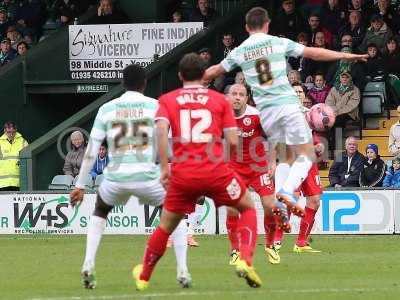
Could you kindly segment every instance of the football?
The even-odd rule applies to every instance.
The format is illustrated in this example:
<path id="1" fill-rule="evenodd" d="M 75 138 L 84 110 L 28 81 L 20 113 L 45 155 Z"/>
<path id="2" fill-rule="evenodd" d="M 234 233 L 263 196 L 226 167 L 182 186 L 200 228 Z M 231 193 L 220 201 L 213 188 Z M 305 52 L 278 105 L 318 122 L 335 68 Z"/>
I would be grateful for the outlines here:
<path id="1" fill-rule="evenodd" d="M 325 104 L 321 103 L 312 106 L 310 110 L 306 112 L 306 119 L 311 129 L 322 132 L 328 130 L 334 125 L 335 121 L 335 114 L 331 107 Z"/>

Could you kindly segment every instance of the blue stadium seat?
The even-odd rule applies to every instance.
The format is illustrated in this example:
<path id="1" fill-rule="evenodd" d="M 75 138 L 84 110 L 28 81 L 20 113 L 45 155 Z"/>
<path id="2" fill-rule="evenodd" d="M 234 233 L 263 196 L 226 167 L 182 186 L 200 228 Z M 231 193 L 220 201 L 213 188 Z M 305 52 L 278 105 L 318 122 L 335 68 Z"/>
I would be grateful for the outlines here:
<path id="1" fill-rule="evenodd" d="M 49 190 L 69 190 L 72 184 L 74 179 L 73 176 L 69 175 L 56 175 L 52 180 L 51 184 L 48 187 Z"/>

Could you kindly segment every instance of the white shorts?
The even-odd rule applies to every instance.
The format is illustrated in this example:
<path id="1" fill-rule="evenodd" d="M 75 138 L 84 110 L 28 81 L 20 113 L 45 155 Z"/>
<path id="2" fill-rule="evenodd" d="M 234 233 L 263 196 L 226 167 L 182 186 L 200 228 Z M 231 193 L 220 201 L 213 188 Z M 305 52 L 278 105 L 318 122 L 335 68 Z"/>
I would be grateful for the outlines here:
<path id="1" fill-rule="evenodd" d="M 138 198 L 140 204 L 147 204 L 153 206 L 158 206 L 162 205 L 165 197 L 166 192 L 158 179 L 153 180 L 149 181 L 135 182 L 115 182 L 104 179 L 101 183 L 98 191 L 99 195 L 106 204 L 110 206 L 126 204 L 130 197 L 134 196 Z"/>
<path id="2" fill-rule="evenodd" d="M 283 143 L 287 145 L 298 145 L 312 143 L 312 133 L 299 104 L 286 104 L 288 105 L 272 106 L 263 109 L 260 113 L 261 124 L 269 142 L 275 145 L 278 143 Z"/>

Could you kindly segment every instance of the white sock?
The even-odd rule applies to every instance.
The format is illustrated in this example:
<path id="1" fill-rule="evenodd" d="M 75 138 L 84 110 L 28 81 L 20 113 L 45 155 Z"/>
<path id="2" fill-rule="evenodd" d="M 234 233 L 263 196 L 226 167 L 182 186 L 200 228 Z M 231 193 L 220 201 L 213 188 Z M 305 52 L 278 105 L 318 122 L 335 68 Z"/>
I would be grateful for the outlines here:
<path id="1" fill-rule="evenodd" d="M 291 194 L 297 189 L 308 175 L 308 173 L 312 165 L 312 160 L 311 162 L 310 158 L 305 155 L 299 155 L 291 167 L 289 175 L 283 186 L 283 190 Z"/>
<path id="2" fill-rule="evenodd" d="M 290 165 L 287 163 L 279 163 L 276 168 L 275 173 L 275 191 L 277 192 L 282 188 L 285 181 L 288 177 L 290 172 Z"/>
<path id="3" fill-rule="evenodd" d="M 171 235 L 175 252 L 176 259 L 177 263 L 177 272 L 183 271 L 187 272 L 188 271 L 187 262 L 187 235 L 188 233 L 185 219 L 182 219 L 181 221 L 174 231 Z"/>
<path id="4" fill-rule="evenodd" d="M 88 228 L 87 235 L 86 253 L 85 257 L 84 266 L 90 266 L 94 267 L 97 250 L 99 246 L 101 239 L 103 233 L 106 225 L 106 219 L 96 216 L 91 216 Z"/>

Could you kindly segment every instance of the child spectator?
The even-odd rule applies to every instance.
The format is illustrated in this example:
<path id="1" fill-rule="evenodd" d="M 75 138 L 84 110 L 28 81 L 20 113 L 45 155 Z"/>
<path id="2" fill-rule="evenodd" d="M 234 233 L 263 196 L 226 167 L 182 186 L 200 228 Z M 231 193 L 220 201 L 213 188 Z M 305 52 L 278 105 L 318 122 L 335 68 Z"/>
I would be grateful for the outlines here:
<path id="1" fill-rule="evenodd" d="M 369 56 L 369 58 L 367 62 L 366 63 L 366 75 L 369 80 L 373 79 L 377 76 L 385 74 L 384 73 L 384 63 L 379 50 L 376 44 L 372 43 L 368 45 L 367 52 Z"/>
<path id="2" fill-rule="evenodd" d="M 330 87 L 326 85 L 326 82 L 323 74 L 321 73 L 317 73 L 314 77 L 314 85 L 309 91 L 307 96 L 312 100 L 312 104 L 325 103 L 325 101 L 329 93 L 330 89 Z"/>
<path id="3" fill-rule="evenodd" d="M 22 41 L 18 43 L 17 48 L 17 54 L 18 56 L 25 55 L 29 48 L 28 44 L 24 41 Z"/>
<path id="4" fill-rule="evenodd" d="M 300 57 L 289 57 L 288 60 L 288 64 L 290 65 L 291 69 L 296 70 L 300 72 L 304 69 L 304 60 L 303 56 L 298 56 Z M 296 41 L 299 43 L 305 45 L 303 46 L 308 46 L 308 37 L 307 33 L 303 32 L 302 32 L 298 34 Z"/>
<path id="5" fill-rule="evenodd" d="M 360 187 L 381 187 L 384 179 L 386 169 L 386 165 L 384 161 L 380 157 L 378 151 L 378 146 L 375 144 L 369 144 L 366 148 L 366 157 L 363 162 L 363 167 L 361 170 L 359 181 Z"/>
<path id="6" fill-rule="evenodd" d="M 400 188 L 400 157 L 395 157 L 392 161 L 392 165 L 386 172 L 386 174 L 383 183 L 383 187 L 385 187 Z"/>
<path id="7" fill-rule="evenodd" d="M 109 161 L 108 155 L 107 152 L 107 147 L 106 143 L 103 143 L 100 147 L 98 155 L 96 160 L 90 173 L 93 180 L 94 181 L 98 175 L 104 174 L 103 173 L 103 172 Z"/>
<path id="8" fill-rule="evenodd" d="M 183 16 L 181 12 L 180 11 L 176 11 L 174 12 L 173 12 L 171 20 L 174 23 L 178 23 L 183 21 Z"/>
<path id="9" fill-rule="evenodd" d="M 387 41 L 385 50 L 383 56 L 383 61 L 385 69 L 385 73 L 388 74 L 393 74 L 399 77 L 400 77 L 400 48 L 398 43 L 396 39 L 395 38 L 391 38 Z"/>

